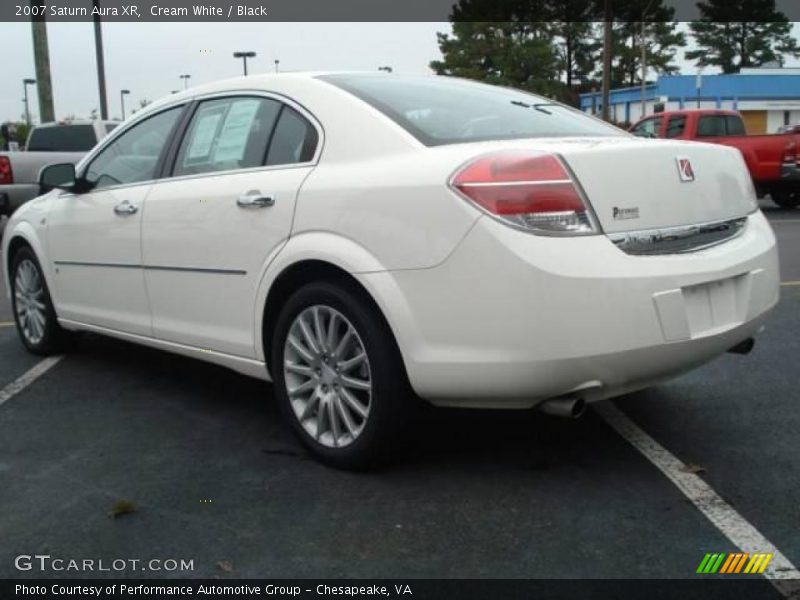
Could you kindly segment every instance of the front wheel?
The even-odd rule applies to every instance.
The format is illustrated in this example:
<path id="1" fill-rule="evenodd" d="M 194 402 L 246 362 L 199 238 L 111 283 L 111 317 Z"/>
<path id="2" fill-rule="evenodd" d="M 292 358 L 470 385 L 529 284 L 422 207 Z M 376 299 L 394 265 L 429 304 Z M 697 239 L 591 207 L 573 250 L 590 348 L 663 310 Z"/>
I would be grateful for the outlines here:
<path id="1" fill-rule="evenodd" d="M 14 255 L 11 268 L 12 306 L 16 327 L 23 343 L 30 352 L 41 355 L 47 355 L 55 353 L 61 349 L 66 333 L 58 323 L 57 318 L 41 267 L 31 248 L 23 247 Z"/>
<path id="2" fill-rule="evenodd" d="M 303 444 L 323 462 L 339 468 L 360 469 L 378 465 L 393 455 L 397 448 L 413 401 L 400 356 L 390 330 L 377 311 L 363 296 L 348 286 L 326 282 L 306 284 L 291 296 L 280 312 L 272 341 L 271 362 L 276 395 L 284 415 Z"/>
<path id="3" fill-rule="evenodd" d="M 774 191 L 770 194 L 772 199 L 775 204 L 782 208 L 788 209 L 792 209 L 800 206 L 800 191 L 796 190 L 781 190 L 779 191 Z"/>

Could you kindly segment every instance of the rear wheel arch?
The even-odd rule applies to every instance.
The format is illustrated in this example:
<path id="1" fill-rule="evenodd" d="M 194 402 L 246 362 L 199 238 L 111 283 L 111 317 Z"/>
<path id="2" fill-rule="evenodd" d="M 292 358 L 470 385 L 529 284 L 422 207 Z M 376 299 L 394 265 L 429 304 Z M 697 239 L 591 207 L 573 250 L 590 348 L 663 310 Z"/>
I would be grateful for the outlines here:
<path id="1" fill-rule="evenodd" d="M 328 261 L 315 259 L 304 259 L 287 266 L 273 281 L 267 295 L 263 310 L 261 331 L 267 369 L 272 373 L 270 346 L 279 314 L 283 306 L 293 293 L 309 283 L 323 281 L 339 285 L 356 294 L 364 300 L 379 317 L 404 367 L 405 363 L 397 340 L 385 314 L 371 294 L 354 276 L 344 269 Z"/>

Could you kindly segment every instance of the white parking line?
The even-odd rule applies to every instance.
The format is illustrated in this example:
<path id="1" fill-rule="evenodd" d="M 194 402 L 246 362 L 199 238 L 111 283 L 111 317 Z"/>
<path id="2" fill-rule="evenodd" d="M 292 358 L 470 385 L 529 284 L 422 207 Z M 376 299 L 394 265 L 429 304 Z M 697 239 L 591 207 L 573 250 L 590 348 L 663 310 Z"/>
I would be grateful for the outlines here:
<path id="1" fill-rule="evenodd" d="M 752 525 L 724 500 L 701 478 L 687 469 L 686 465 L 657 442 L 645 432 L 611 402 L 604 402 L 594 405 L 594 410 L 614 429 L 666 475 L 695 506 L 735 545 L 744 552 L 753 553 L 772 553 L 774 556 L 763 574 L 777 590 L 787 598 L 800 598 L 800 571 L 770 542 Z"/>
<path id="2" fill-rule="evenodd" d="M 64 356 L 55 356 L 46 358 L 41 361 L 14 381 L 9 384 L 0 391 L 0 406 L 9 400 L 58 363 Z"/>

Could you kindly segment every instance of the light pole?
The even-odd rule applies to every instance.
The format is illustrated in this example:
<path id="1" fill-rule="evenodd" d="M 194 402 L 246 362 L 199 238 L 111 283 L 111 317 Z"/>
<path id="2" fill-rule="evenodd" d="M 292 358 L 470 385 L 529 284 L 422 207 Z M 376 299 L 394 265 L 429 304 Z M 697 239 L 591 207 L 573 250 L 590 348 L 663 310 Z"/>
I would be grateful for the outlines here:
<path id="1" fill-rule="evenodd" d="M 247 67 L 247 58 L 254 58 L 257 54 L 253 51 L 237 51 L 233 53 L 233 58 L 241 58 L 243 61 L 243 71 L 245 76 L 249 75 L 248 74 Z"/>
<path id="2" fill-rule="evenodd" d="M 31 78 L 23 78 L 24 98 L 25 108 L 26 124 L 29 128 L 31 123 L 30 118 L 29 106 L 28 97 L 28 85 L 32 85 L 36 84 L 36 80 Z"/>
<path id="3" fill-rule="evenodd" d="M 383 71 L 388 73 L 392 73 L 393 72 L 393 68 L 390 66 L 382 66 L 377 68 L 379 71 Z"/>
<path id="4" fill-rule="evenodd" d="M 121 108 L 121 113 L 122 115 L 121 120 L 125 121 L 125 106 L 124 99 L 125 95 L 130 94 L 130 90 L 124 89 L 123 88 L 120 92 Z"/>
<path id="5" fill-rule="evenodd" d="M 279 59 L 275 59 L 274 61 L 275 69 L 275 73 L 278 73 L 279 71 L 279 63 L 280 63 Z"/>
<path id="6" fill-rule="evenodd" d="M 188 87 L 188 81 L 191 77 L 191 75 L 189 74 L 182 74 L 178 77 L 183 80 L 184 84 L 184 89 L 185 91 Z"/>

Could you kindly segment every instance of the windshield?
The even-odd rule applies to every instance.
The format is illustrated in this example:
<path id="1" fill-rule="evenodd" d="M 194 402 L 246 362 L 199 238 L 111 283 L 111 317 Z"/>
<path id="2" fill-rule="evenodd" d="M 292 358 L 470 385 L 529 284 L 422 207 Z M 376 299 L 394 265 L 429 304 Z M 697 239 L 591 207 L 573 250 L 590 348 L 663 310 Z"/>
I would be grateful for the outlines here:
<path id="1" fill-rule="evenodd" d="M 623 136 L 628 135 L 616 128 L 552 100 L 509 88 L 498 87 L 450 77 L 349 74 L 320 76 L 319 78 L 345 90 L 368 103 L 399 124 L 423 143 L 430 146 L 488 140 L 555 137 L 594 137 Z"/>
<path id="2" fill-rule="evenodd" d="M 86 125 L 57 125 L 35 128 L 31 133 L 27 149 L 29 151 L 52 151 L 75 152 L 84 152 L 93 148 L 96 142 L 93 125 Z"/>

